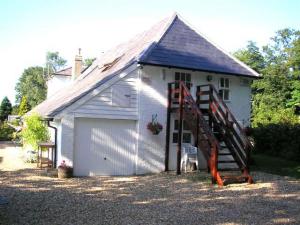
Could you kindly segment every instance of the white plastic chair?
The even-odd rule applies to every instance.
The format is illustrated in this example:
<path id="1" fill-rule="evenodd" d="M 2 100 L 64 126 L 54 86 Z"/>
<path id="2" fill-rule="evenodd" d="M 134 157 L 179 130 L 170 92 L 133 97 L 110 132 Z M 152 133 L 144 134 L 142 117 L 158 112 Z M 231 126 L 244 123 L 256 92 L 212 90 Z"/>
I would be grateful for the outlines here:
<path id="1" fill-rule="evenodd" d="M 184 172 L 188 171 L 187 170 L 187 165 L 190 163 L 195 163 L 198 169 L 198 164 L 197 151 L 198 151 L 197 147 L 194 146 L 188 143 L 184 143 L 183 145 L 182 143 L 182 151 L 181 156 L 182 154 L 181 161 L 181 169 L 182 171 L 184 166 Z"/>

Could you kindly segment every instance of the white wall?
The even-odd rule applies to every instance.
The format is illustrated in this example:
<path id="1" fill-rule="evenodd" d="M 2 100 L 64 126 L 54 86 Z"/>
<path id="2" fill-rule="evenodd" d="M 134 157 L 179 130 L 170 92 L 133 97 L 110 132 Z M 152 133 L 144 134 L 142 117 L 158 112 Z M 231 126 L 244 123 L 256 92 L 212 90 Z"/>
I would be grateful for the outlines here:
<path id="1" fill-rule="evenodd" d="M 141 83 L 140 81 L 139 100 L 139 110 L 138 133 L 139 136 L 138 141 L 137 174 L 139 174 L 159 172 L 164 170 L 165 150 L 166 123 L 166 119 L 167 95 L 167 85 L 168 81 L 164 81 L 162 78 L 162 70 L 154 67 L 145 67 L 140 70 L 140 75 Z M 153 135 L 147 128 L 147 124 L 151 122 L 153 114 L 157 114 L 158 122 L 162 124 L 163 128 L 162 132 L 157 135 Z"/>
<path id="2" fill-rule="evenodd" d="M 51 97 L 53 95 L 58 91 L 65 87 L 71 83 L 71 76 L 68 76 L 54 75 L 51 79 L 47 81 L 47 88 L 48 86 L 47 93 L 47 98 Z"/>
<path id="3" fill-rule="evenodd" d="M 97 95 L 76 108 L 62 118 L 61 123 L 59 151 L 60 153 L 59 160 L 66 160 L 71 166 L 73 163 L 74 139 L 74 118 L 80 117 L 83 118 L 99 118 L 122 119 L 132 119 L 138 121 L 137 126 L 138 135 L 137 146 L 136 167 L 136 173 L 139 174 L 159 172 L 164 170 L 165 152 L 165 147 L 167 111 L 167 84 L 174 81 L 174 75 L 176 71 L 188 72 L 192 74 L 192 81 L 193 85 L 191 92 L 195 97 L 196 86 L 208 83 L 206 79 L 208 73 L 202 72 L 195 72 L 149 66 L 144 66 L 143 68 L 130 73 Z M 218 81 L 220 77 L 230 77 L 231 87 L 231 101 L 227 103 L 233 113 L 239 121 L 249 121 L 250 115 L 250 86 L 240 86 L 240 77 L 216 74 L 209 74 L 213 76 L 212 83 L 218 88 Z M 118 93 L 119 88 L 124 88 L 129 91 L 130 100 L 129 105 L 118 106 L 113 103 L 113 89 Z M 163 125 L 163 131 L 158 135 L 154 135 L 147 129 L 147 125 L 151 120 L 154 114 L 158 114 L 158 122 Z M 176 162 L 176 144 L 170 143 L 170 161 Z M 176 164 L 170 165 L 170 169 L 175 169 Z M 163 69 L 165 72 L 163 77 Z"/>
<path id="4" fill-rule="evenodd" d="M 206 79 L 207 75 L 212 75 L 213 79 L 210 83 L 214 84 L 217 89 L 218 87 L 220 77 L 230 77 L 230 90 L 231 100 L 226 103 L 238 121 L 246 125 L 249 124 L 251 104 L 250 105 L 251 95 L 251 91 L 250 86 L 240 86 L 240 77 L 200 72 L 196 72 L 174 69 L 163 68 L 150 66 L 144 66 L 141 73 L 141 85 L 139 99 L 139 131 L 138 154 L 138 169 L 139 173 L 143 173 L 156 172 L 164 170 L 165 145 L 167 114 L 166 108 L 167 106 L 167 84 L 174 81 L 175 71 L 191 73 L 193 86 L 190 91 L 195 98 L 196 94 L 196 86 L 209 83 Z M 158 114 L 158 120 L 164 127 L 163 131 L 158 135 L 152 135 L 147 129 L 147 125 L 151 120 L 152 114 Z M 177 144 L 172 144 L 172 133 L 170 136 L 169 169 L 174 170 L 176 167 L 176 157 Z M 163 69 L 165 72 L 165 81 L 163 78 Z M 200 168 L 206 168 L 206 165 L 202 164 Z M 174 119 L 174 114 L 170 117 Z"/>

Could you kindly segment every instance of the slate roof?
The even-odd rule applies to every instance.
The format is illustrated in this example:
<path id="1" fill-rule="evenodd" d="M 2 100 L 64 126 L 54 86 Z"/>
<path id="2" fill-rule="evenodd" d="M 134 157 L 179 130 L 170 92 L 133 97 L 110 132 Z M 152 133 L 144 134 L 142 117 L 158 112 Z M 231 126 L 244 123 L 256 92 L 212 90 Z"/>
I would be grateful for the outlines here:
<path id="1" fill-rule="evenodd" d="M 125 43 L 119 45 L 103 54 L 94 61 L 92 65 L 85 70 L 74 82 L 37 106 L 33 110 L 45 117 L 53 117 L 66 108 L 93 90 L 116 76 L 122 71 L 132 65 L 137 63 L 190 69 L 225 73 L 251 77 L 255 78 L 259 76 L 256 72 L 239 62 L 215 46 L 206 39 L 200 35 L 180 19 L 176 13 L 156 24 L 149 30 L 142 33 Z"/>
<path id="2" fill-rule="evenodd" d="M 229 74 L 241 75 L 253 77 L 258 77 L 257 73 L 243 65 L 231 56 L 212 43 L 185 23 L 177 16 L 167 31 L 159 42 L 153 46 L 152 50 L 143 56 L 140 60 L 141 63 L 154 65 L 158 65 L 172 67 L 214 72 Z"/>
<path id="3" fill-rule="evenodd" d="M 53 75 L 58 75 L 67 76 L 71 76 L 72 74 L 72 67 L 67 67 L 69 68 L 65 68 L 61 70 L 54 73 Z"/>

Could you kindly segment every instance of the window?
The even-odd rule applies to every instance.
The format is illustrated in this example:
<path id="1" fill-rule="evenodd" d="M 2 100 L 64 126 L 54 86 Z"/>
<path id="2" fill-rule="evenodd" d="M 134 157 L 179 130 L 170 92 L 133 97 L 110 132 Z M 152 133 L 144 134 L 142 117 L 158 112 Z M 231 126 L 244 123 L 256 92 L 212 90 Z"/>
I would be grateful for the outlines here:
<path id="1" fill-rule="evenodd" d="M 191 80 L 191 75 L 190 73 L 176 72 L 175 73 L 175 82 L 178 81 L 183 81 L 187 87 L 189 89 L 190 89 L 192 85 Z M 175 93 L 174 98 L 179 98 L 179 93 Z M 177 82 L 175 85 L 176 90 L 177 89 L 179 88 L 179 84 Z"/>
<path id="2" fill-rule="evenodd" d="M 220 78 L 219 83 L 219 94 L 221 98 L 225 101 L 229 101 L 230 99 L 230 82 L 229 78 Z"/>
<path id="3" fill-rule="evenodd" d="M 105 63 L 102 68 L 102 71 L 100 72 L 103 72 L 110 69 L 111 68 L 124 56 L 124 54 L 116 58 L 112 61 L 108 63 Z"/>
<path id="4" fill-rule="evenodd" d="M 191 143 L 192 141 L 192 136 L 191 132 L 188 128 L 187 122 L 183 121 L 183 125 L 182 140 L 183 143 Z M 174 129 L 172 142 L 174 143 L 178 143 L 179 135 L 178 137 L 179 122 L 178 120 L 174 120 Z"/>
<path id="5" fill-rule="evenodd" d="M 191 75 L 190 73 L 176 72 L 175 73 L 175 81 L 183 81 L 187 87 L 189 89 L 190 89 L 192 85 L 191 84 Z M 177 86 L 176 88 L 178 88 Z"/>

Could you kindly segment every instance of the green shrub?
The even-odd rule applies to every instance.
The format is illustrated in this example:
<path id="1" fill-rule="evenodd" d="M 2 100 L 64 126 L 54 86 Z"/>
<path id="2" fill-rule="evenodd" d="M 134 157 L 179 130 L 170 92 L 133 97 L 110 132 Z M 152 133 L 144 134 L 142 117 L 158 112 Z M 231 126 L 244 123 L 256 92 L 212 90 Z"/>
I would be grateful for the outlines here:
<path id="1" fill-rule="evenodd" d="M 278 124 L 260 125 L 254 128 L 252 133 L 255 143 L 255 152 L 265 154 L 272 156 L 280 157 L 296 161 L 300 161 L 300 124 L 287 124 L 282 123 Z"/>
<path id="2" fill-rule="evenodd" d="M 7 122 L 0 122 L 0 141 L 11 141 L 13 138 L 14 129 L 12 127 L 8 126 Z"/>
<path id="3" fill-rule="evenodd" d="M 48 141 L 50 136 L 49 133 L 47 126 L 40 116 L 37 114 L 33 114 L 25 117 L 23 129 L 21 133 L 21 138 L 22 136 L 24 146 L 30 146 L 35 150 L 39 149 L 38 148 L 38 143 L 44 141 Z"/>

